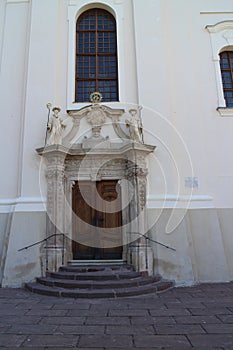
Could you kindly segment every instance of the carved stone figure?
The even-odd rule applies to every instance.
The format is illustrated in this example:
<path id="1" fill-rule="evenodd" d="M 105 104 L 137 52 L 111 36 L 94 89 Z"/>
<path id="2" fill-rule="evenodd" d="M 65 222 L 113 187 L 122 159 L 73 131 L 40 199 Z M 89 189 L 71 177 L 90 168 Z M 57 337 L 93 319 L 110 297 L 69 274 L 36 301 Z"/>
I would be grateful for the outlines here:
<path id="1" fill-rule="evenodd" d="M 62 131 L 64 127 L 65 129 L 65 124 L 64 124 L 62 119 L 59 115 L 59 113 L 61 109 L 58 107 L 54 107 L 52 111 L 53 111 L 53 115 L 50 117 L 49 122 L 47 126 L 47 129 L 50 134 L 47 143 L 47 145 L 60 144 L 62 143 Z"/>
<path id="2" fill-rule="evenodd" d="M 137 108 L 139 109 L 130 109 L 129 112 L 131 114 L 131 118 L 129 120 L 127 119 L 125 120 L 126 124 L 126 125 L 129 129 L 130 138 L 134 141 L 140 142 L 144 141 L 142 139 L 142 125 L 140 116 L 140 112 L 142 108 L 142 107 Z"/>

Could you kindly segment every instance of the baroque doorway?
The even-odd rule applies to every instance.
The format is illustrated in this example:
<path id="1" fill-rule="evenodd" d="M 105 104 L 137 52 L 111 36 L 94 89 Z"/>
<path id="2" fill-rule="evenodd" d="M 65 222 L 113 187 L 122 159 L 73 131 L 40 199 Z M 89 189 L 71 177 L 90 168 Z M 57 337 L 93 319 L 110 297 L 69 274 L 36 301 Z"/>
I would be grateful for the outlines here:
<path id="1" fill-rule="evenodd" d="M 146 200 L 147 194 L 147 157 L 155 150 L 155 146 L 145 144 L 140 137 L 140 129 L 138 120 L 141 108 L 129 109 L 130 117 L 121 123 L 120 119 L 126 111 L 119 109 L 113 109 L 93 99 L 92 104 L 77 110 L 68 111 L 68 118 L 72 124 L 68 126 L 68 132 L 59 144 L 49 144 L 36 150 L 42 156 L 46 166 L 45 175 L 47 186 L 47 212 L 46 233 L 47 237 L 56 236 L 56 243 L 50 244 L 46 251 L 46 258 L 50 270 L 55 271 L 60 264 L 75 260 L 103 260 L 122 259 L 133 265 L 136 270 L 143 271 L 153 272 L 153 251 L 144 235 L 147 230 Z M 111 136 L 103 136 L 102 132 L 104 128 Z M 85 123 L 90 124 L 90 129 L 85 130 Z M 130 133 L 125 134 L 128 128 Z M 84 125 L 80 122 L 84 119 Z"/>
<path id="2" fill-rule="evenodd" d="M 121 228 L 122 224 L 122 213 L 120 209 L 121 207 L 121 190 L 117 180 L 104 180 L 95 182 L 87 181 L 76 181 L 73 187 L 72 194 L 72 207 L 74 215 L 73 214 L 72 226 L 73 236 L 72 244 L 73 260 L 107 260 L 122 259 L 122 232 Z M 89 245 L 82 244 L 88 235 L 88 239 Z M 106 242 L 108 242 L 109 247 L 106 247 Z"/>

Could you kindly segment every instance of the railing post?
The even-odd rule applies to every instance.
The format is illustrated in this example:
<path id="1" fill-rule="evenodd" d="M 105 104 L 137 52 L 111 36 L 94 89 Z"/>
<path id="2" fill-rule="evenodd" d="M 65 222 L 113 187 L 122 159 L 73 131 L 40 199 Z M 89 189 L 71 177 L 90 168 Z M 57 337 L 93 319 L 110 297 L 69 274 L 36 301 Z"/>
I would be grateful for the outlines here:
<path id="1" fill-rule="evenodd" d="M 146 270 L 148 270 L 148 237 L 145 237 L 146 243 L 146 250 L 145 254 L 146 264 Z"/>
<path id="2" fill-rule="evenodd" d="M 57 251 L 58 247 L 57 249 L 57 235 L 55 232 L 54 239 L 54 245 L 55 253 L 55 257 L 54 261 L 55 259 L 54 264 L 55 266 L 54 267 L 56 272 L 57 270 L 58 261 L 57 263 L 58 256 Z"/>
<path id="3" fill-rule="evenodd" d="M 46 259 L 46 273 L 48 270 L 48 239 L 46 239 L 46 243 L 45 247 L 46 251 L 45 253 Z"/>
<path id="4" fill-rule="evenodd" d="M 65 236 L 63 232 L 62 237 L 62 265 L 64 265 L 64 257 L 65 243 Z"/>

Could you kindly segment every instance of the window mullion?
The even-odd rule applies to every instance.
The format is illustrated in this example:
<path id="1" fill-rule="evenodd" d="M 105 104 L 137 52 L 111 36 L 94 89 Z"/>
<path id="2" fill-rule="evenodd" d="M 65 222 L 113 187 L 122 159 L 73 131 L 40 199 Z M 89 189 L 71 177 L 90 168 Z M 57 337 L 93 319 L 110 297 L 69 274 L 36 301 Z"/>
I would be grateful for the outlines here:
<path id="1" fill-rule="evenodd" d="M 233 89 L 233 68 L 231 66 L 231 52 L 226 53 L 228 54 L 229 69 L 231 78 L 231 89 Z M 232 55 L 232 60 L 233 58 L 233 53 Z"/>
<path id="2" fill-rule="evenodd" d="M 96 44 L 95 57 L 95 63 L 96 67 L 95 72 L 96 77 L 95 78 L 95 86 L 96 84 L 95 90 L 98 91 L 99 91 L 98 80 L 98 13 L 96 9 L 95 14 L 96 12 L 95 20 L 96 18 L 95 33 L 95 40 Z"/>

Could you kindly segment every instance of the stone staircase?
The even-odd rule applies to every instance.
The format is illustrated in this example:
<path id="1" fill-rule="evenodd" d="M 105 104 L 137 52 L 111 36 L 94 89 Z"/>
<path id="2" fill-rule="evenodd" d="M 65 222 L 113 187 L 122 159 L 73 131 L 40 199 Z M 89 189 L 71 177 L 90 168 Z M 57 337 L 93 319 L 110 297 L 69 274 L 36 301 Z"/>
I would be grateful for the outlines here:
<path id="1" fill-rule="evenodd" d="M 35 283 L 26 283 L 26 288 L 35 293 L 59 297 L 84 298 L 113 298 L 133 296 L 163 292 L 173 287 L 174 283 L 171 281 L 163 280 L 160 275 L 150 276 L 144 273 L 136 272 L 133 270 L 132 266 L 125 264 L 120 265 L 110 265 L 70 266 L 61 266 L 58 272 L 48 272 L 46 277 L 37 278 Z"/>

